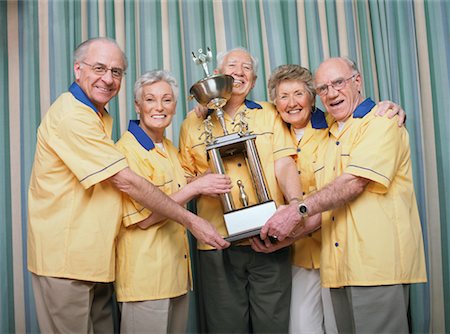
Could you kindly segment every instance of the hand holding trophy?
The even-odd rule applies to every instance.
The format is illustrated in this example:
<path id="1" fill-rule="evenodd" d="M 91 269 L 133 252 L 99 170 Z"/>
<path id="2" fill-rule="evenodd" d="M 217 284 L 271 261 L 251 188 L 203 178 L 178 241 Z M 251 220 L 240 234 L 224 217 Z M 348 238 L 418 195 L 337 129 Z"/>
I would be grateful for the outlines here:
<path id="1" fill-rule="evenodd" d="M 224 213 L 224 220 L 229 236 L 225 239 L 230 242 L 239 240 L 259 234 L 261 228 L 276 210 L 275 202 L 271 199 L 255 143 L 256 135 L 252 134 L 247 123 L 245 109 L 236 115 L 235 124 L 232 130 L 237 132 L 229 134 L 225 124 L 223 107 L 231 97 L 233 86 L 233 76 L 221 74 L 210 75 L 207 64 L 212 58 L 212 51 L 208 47 L 205 55 L 202 49 L 198 49 L 198 56 L 192 52 L 194 62 L 202 66 L 206 77 L 195 83 L 190 89 L 191 96 L 195 98 L 201 105 L 213 110 L 222 128 L 223 136 L 213 137 L 209 121 L 204 122 L 205 128 L 204 134 L 207 154 L 213 173 L 226 174 L 224 164 L 228 158 L 239 154 L 243 155 L 252 179 L 252 185 L 257 198 L 257 203 L 250 203 L 241 180 L 236 181 L 239 188 L 240 197 L 236 203 L 233 199 L 231 193 L 222 194 L 220 198 Z"/>

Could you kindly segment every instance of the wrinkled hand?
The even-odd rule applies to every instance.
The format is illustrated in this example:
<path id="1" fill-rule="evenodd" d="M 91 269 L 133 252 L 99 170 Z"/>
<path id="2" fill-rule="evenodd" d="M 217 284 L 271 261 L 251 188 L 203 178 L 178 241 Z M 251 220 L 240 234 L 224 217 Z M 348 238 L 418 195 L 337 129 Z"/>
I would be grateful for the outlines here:
<path id="1" fill-rule="evenodd" d="M 193 217 L 187 227 L 199 242 L 205 243 L 219 250 L 229 247 L 230 243 L 223 239 L 219 234 L 213 225 L 212 226 L 209 222 L 202 218 L 193 214 L 192 215 Z"/>
<path id="2" fill-rule="evenodd" d="M 270 236 L 277 239 L 279 241 L 283 241 L 294 229 L 302 221 L 301 217 L 297 211 L 297 204 L 296 203 L 286 206 L 280 206 L 274 214 L 266 223 L 262 228 L 260 234 L 261 239 L 265 242 L 266 238 Z"/>
<path id="3" fill-rule="evenodd" d="M 208 173 L 201 176 L 196 179 L 191 183 L 195 188 L 197 195 L 202 195 L 215 196 L 219 194 L 227 193 L 231 191 L 232 185 L 231 179 L 227 175 L 219 174 Z"/>
<path id="4" fill-rule="evenodd" d="M 282 241 L 277 241 L 279 242 L 272 243 L 269 238 L 265 238 L 264 242 L 258 237 L 251 237 L 253 238 L 249 238 L 249 240 L 251 244 L 252 249 L 257 252 L 267 253 L 271 253 L 276 251 L 282 248 L 290 246 L 296 239 L 291 238 L 287 238 Z"/>
<path id="5" fill-rule="evenodd" d="M 208 111 L 207 107 L 203 106 L 204 105 L 197 104 L 193 109 L 188 112 L 191 113 L 195 113 L 197 117 L 201 119 L 205 119 L 207 115 Z"/>
<path id="6" fill-rule="evenodd" d="M 382 101 L 378 103 L 378 108 L 376 114 L 376 115 L 380 116 L 384 116 L 387 112 L 387 118 L 392 118 L 396 115 L 398 115 L 398 125 L 399 127 L 403 126 L 406 121 L 406 113 L 402 108 L 401 106 L 391 101 L 387 100 L 386 101 Z"/>
<path id="7" fill-rule="evenodd" d="M 297 240 L 307 236 L 311 233 L 312 233 L 321 228 L 322 219 L 322 215 L 323 214 L 319 213 L 317 214 L 312 216 L 302 221 L 302 223 L 297 225 L 291 232 L 288 237 Z"/>

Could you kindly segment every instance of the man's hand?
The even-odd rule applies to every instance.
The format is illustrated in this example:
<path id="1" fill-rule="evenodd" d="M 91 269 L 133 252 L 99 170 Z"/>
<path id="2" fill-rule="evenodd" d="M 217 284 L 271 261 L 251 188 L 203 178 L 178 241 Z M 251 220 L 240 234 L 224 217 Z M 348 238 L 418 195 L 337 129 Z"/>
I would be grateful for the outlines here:
<path id="1" fill-rule="evenodd" d="M 223 239 L 223 237 L 219 235 L 217 231 L 214 226 L 204 219 L 196 215 L 192 214 L 190 222 L 185 224 L 185 225 L 191 232 L 199 242 L 205 243 L 217 249 L 223 249 L 229 247 L 230 243 Z"/>
<path id="2" fill-rule="evenodd" d="M 283 241 L 294 229 L 297 225 L 301 223 L 301 217 L 297 210 L 297 202 L 287 206 L 280 206 L 274 214 L 266 223 L 262 228 L 260 234 L 261 239 L 265 242 L 266 238 L 271 237 L 275 238 L 279 241 Z"/>
<path id="3" fill-rule="evenodd" d="M 387 112 L 387 118 L 392 118 L 396 115 L 398 115 L 398 125 L 399 127 L 403 126 L 406 121 L 406 112 L 402 109 L 400 105 L 396 104 L 392 101 L 386 100 L 387 101 L 382 101 L 378 103 L 378 108 L 376 112 L 376 115 L 380 116 L 384 116 Z"/>
<path id="4" fill-rule="evenodd" d="M 263 243 L 263 241 L 257 236 L 249 239 L 252 249 L 257 252 L 267 253 L 271 253 L 276 251 L 282 248 L 290 246 L 297 239 L 290 238 L 286 238 L 282 241 L 280 241 L 272 243 L 269 238 L 266 238 Z"/>
<path id="5" fill-rule="evenodd" d="M 197 104 L 197 106 L 196 106 L 191 110 L 188 112 L 190 113 L 194 112 L 198 118 L 203 119 L 205 119 L 207 115 L 208 111 L 207 107 L 203 106 L 204 105 Z"/>

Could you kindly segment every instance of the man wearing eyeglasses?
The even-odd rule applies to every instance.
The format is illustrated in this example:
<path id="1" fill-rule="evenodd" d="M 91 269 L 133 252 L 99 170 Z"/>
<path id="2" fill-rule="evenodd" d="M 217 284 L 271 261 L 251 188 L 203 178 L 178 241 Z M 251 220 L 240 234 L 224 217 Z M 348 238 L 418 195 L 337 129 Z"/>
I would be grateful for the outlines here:
<path id="1" fill-rule="evenodd" d="M 327 111 L 334 119 L 330 126 L 328 139 L 319 150 L 314 168 L 318 191 L 306 198 L 303 202 L 286 206 L 278 211 L 266 224 L 263 233 L 277 233 L 279 239 L 301 237 L 322 226 L 321 276 L 322 286 L 330 288 L 334 311 L 339 332 L 358 333 L 409 333 L 407 316 L 410 283 L 426 282 L 426 274 L 421 226 L 413 186 L 408 133 L 404 127 L 398 128 L 395 123 L 384 117 L 374 117 L 377 108 L 372 99 L 361 96 L 362 78 L 355 64 L 347 58 L 330 58 L 320 65 L 315 76 L 316 91 Z"/>
<path id="2" fill-rule="evenodd" d="M 117 150 L 111 138 L 112 118 L 104 107 L 118 93 L 127 65 L 126 56 L 114 41 L 104 38 L 96 38 L 84 42 L 74 52 L 75 83 L 54 102 L 45 116 L 38 130 L 36 152 L 29 188 L 28 255 L 28 268 L 31 272 L 38 320 L 41 333 L 72 333 L 113 332 L 111 297 L 115 271 L 115 241 L 122 218 L 122 191 L 151 210 L 174 220 L 185 226 L 200 240 L 219 250 L 229 245 L 206 220 L 194 215 L 177 204 L 150 183 L 130 170 L 124 155 Z"/>

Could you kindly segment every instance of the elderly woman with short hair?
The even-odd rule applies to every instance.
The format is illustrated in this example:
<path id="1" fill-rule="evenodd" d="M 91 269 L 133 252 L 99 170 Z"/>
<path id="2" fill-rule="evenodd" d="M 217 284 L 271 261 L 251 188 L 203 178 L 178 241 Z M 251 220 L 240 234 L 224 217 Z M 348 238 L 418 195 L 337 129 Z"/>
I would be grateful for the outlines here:
<path id="1" fill-rule="evenodd" d="M 192 285 L 188 242 L 185 228 L 176 222 L 151 212 L 128 196 L 123 198 L 123 219 L 117 242 L 116 291 L 118 301 L 122 303 L 121 333 L 177 333 L 186 331 L 188 311 L 188 290 Z M 117 147 L 124 153 L 132 170 L 147 179 L 181 205 L 200 194 L 213 196 L 231 191 L 231 181 L 226 175 L 208 174 L 186 185 L 185 174 L 178 160 L 178 149 L 164 135 L 165 129 L 170 125 L 176 110 L 178 86 L 171 73 L 161 70 L 146 72 L 135 82 L 135 109 L 141 120 L 131 120 L 128 129 L 117 143 Z"/>

